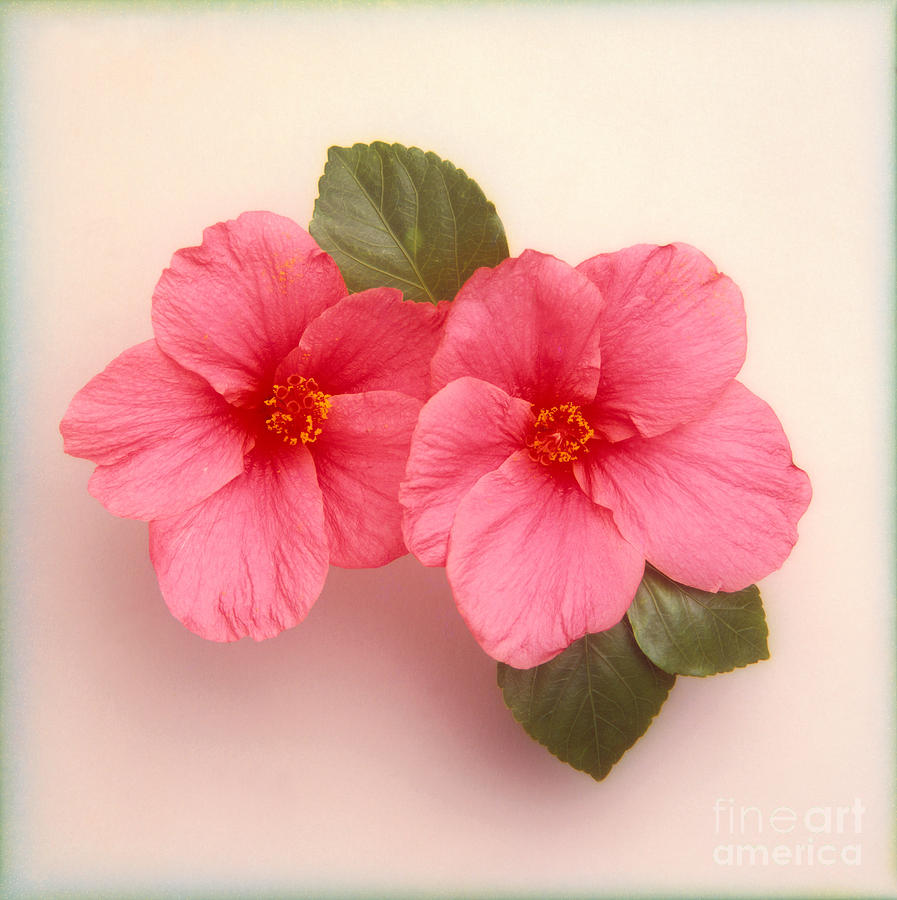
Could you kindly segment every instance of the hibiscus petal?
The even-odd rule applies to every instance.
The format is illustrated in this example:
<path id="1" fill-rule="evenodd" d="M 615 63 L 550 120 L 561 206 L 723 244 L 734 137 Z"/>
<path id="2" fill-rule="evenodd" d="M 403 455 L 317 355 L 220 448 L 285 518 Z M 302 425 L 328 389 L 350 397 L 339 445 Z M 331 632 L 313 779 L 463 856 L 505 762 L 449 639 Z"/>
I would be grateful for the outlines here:
<path id="1" fill-rule="evenodd" d="M 472 376 L 493 383 L 511 395 L 541 406 L 549 406 L 556 401 L 584 403 L 593 399 L 599 381 L 599 318 L 603 303 L 600 292 L 586 277 L 554 257 L 527 250 L 518 258 L 506 260 L 494 269 L 479 269 L 469 278 L 453 302 L 446 321 L 445 336 L 432 361 L 433 391 L 462 376 Z"/>
<path id="2" fill-rule="evenodd" d="M 783 563 L 797 539 L 796 524 L 808 505 L 812 491 L 806 473 L 793 465 L 789 443 L 772 409 L 738 382 L 733 382 L 707 417 L 650 439 L 636 438 L 611 446 L 573 465 L 577 478 L 596 503 L 612 508 L 620 532 L 643 549 L 648 561 L 674 580 L 707 591 L 737 591 L 768 575 Z"/>
<path id="3" fill-rule="evenodd" d="M 430 363 L 442 334 L 442 326 L 450 304 L 446 302 L 437 305 L 403 300 L 401 292 L 390 288 L 376 288 L 345 297 L 310 323 L 297 347 L 285 357 L 274 378 L 281 383 L 290 374 L 313 375 L 322 390 L 330 394 L 358 393 L 377 390 L 399 391 L 424 401 L 430 396 Z"/>
<path id="4" fill-rule="evenodd" d="M 483 475 L 498 468 L 510 455 L 522 447 L 533 418 L 530 403 L 511 397 L 498 387 L 475 378 L 465 377 L 452 382 L 436 394 L 423 408 L 412 442 L 406 477 L 400 489 L 400 500 L 405 508 L 404 533 L 408 548 L 426 566 L 444 566 L 450 529 L 459 504 L 466 494 Z"/>
<path id="5" fill-rule="evenodd" d="M 164 599 L 175 617 L 199 636 L 216 641 L 233 641 L 248 635 L 257 640 L 269 638 L 301 622 L 319 595 L 327 573 L 328 559 L 321 498 L 312 458 L 303 446 L 272 452 L 266 447 L 254 450 L 247 459 L 247 471 L 200 504 L 175 517 L 150 522 L 150 553 Z"/>
<path id="6" fill-rule="evenodd" d="M 705 414 L 741 368 L 746 351 L 746 330 L 742 294 L 727 276 L 720 274 L 708 258 L 685 243 L 665 246 L 638 245 L 619 252 L 599 255 L 576 267 L 598 286 L 606 302 L 601 318 L 601 379 L 590 422 L 612 441 L 639 434 L 650 437 Z"/>
<path id="7" fill-rule="evenodd" d="M 332 564 L 348 568 L 377 567 L 407 553 L 401 530 L 401 508 L 398 501 L 399 484 L 405 470 L 411 437 L 421 406 L 420 401 L 401 393 L 390 391 L 375 391 L 358 394 L 337 395 L 331 398 L 331 406 L 321 437 L 311 446 L 324 503 L 324 520 Z"/>
<path id="8" fill-rule="evenodd" d="M 297 345 L 308 323 L 347 293 L 336 263 L 320 249 L 302 228 L 287 218 L 264 212 L 251 212 L 204 230 L 202 246 L 179 250 L 162 275 L 154 293 L 152 316 L 155 335 L 161 349 L 187 368 L 202 375 L 228 401 L 242 405 L 252 404 L 262 383 L 268 384 L 279 361 Z"/>
<path id="9" fill-rule="evenodd" d="M 568 473 L 553 473 L 520 450 L 495 471 L 483 476 L 460 503 L 452 528 L 446 570 L 459 610 L 479 643 L 490 656 L 518 668 L 530 668 L 545 662 L 585 634 L 605 630 L 620 621 L 633 598 L 644 571 L 644 557 L 619 534 L 608 511 L 591 503 Z"/>
<path id="10" fill-rule="evenodd" d="M 224 400 L 201 378 L 172 361 L 150 340 L 125 351 L 75 395 L 60 425 L 66 453 L 98 463 L 89 483 L 89 491 L 115 515 L 144 519 L 174 515 L 205 499 L 243 471 L 243 458 L 255 442 Z"/>

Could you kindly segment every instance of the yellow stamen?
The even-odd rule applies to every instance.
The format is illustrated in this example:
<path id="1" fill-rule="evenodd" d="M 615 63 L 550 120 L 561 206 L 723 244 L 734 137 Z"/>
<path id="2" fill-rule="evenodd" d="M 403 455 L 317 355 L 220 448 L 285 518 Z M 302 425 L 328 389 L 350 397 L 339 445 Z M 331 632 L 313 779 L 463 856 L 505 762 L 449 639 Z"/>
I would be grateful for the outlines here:
<path id="1" fill-rule="evenodd" d="M 596 435 L 576 404 L 566 403 L 554 407 L 541 409 L 536 418 L 531 439 L 527 443 L 532 459 L 546 465 L 557 462 L 566 463 L 576 461 L 582 453 L 586 453 L 590 450 L 585 444 Z"/>
<path id="2" fill-rule="evenodd" d="M 322 425 L 331 406 L 329 395 L 320 390 L 314 378 L 290 375 L 286 385 L 275 384 L 272 388 L 272 396 L 264 401 L 265 406 L 274 408 L 271 414 L 265 421 L 266 427 L 272 432 L 281 436 L 282 440 L 290 446 L 296 446 L 300 441 L 303 445 L 315 442 L 322 431 Z"/>

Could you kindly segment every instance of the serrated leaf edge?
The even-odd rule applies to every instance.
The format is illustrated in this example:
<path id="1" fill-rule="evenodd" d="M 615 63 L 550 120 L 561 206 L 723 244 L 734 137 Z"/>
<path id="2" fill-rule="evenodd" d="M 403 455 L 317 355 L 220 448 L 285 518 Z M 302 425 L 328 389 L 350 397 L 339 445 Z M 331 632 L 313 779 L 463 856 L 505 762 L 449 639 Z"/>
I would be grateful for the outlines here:
<path id="1" fill-rule="evenodd" d="M 497 682 L 505 705 L 512 717 L 529 737 L 562 762 L 588 775 L 597 782 L 603 781 L 623 757 L 647 732 L 654 719 L 658 716 L 675 684 L 677 674 L 668 672 L 657 665 L 642 651 L 636 640 L 636 647 L 654 669 L 671 679 L 664 696 L 657 708 L 649 717 L 644 728 L 602 774 L 596 774 L 573 762 L 568 752 L 566 760 L 548 746 L 547 742 L 530 731 L 508 702 L 504 693 L 505 673 L 514 667 L 499 662 L 497 668 Z M 594 692 L 592 688 L 591 665 L 588 640 L 584 640 L 583 649 L 585 655 L 588 692 L 593 714 L 593 722 L 602 721 L 625 737 L 625 733 L 615 722 L 597 714 L 594 707 Z M 637 707 L 640 699 L 610 660 L 607 655 L 598 648 L 594 649 L 632 697 Z M 541 667 L 537 666 L 525 671 L 533 673 L 529 687 L 529 722 L 537 721 L 533 713 L 533 706 L 535 698 L 535 686 Z M 601 751 L 597 727 L 593 727 L 596 757 L 598 761 L 595 768 L 601 772 Z M 563 686 L 558 692 L 558 696 L 562 695 L 574 671 L 572 667 L 563 679 Z M 572 725 L 566 736 L 566 745 L 569 749 Z M 560 704 L 556 703 L 549 714 L 553 718 Z M 573 719 L 574 723 L 585 703 L 585 699 Z M 663 686 L 654 672 L 658 687 Z M 583 638 L 593 637 L 587 634 Z M 548 731 L 552 728 L 549 722 Z"/>
<path id="2" fill-rule="evenodd" d="M 426 284 L 415 262 L 382 213 L 382 196 L 379 207 L 374 203 L 373 199 L 357 177 L 356 172 L 351 169 L 341 155 L 337 155 L 335 151 L 346 151 L 347 148 L 331 147 L 328 151 L 328 162 L 337 160 L 348 173 L 377 216 L 384 228 L 405 257 L 418 280 L 416 283 L 394 275 L 355 258 L 341 248 L 344 253 L 360 265 L 422 289 L 433 304 L 437 303 L 436 299 Z M 396 160 L 408 176 L 414 190 L 416 200 L 415 209 L 415 231 L 417 226 L 419 211 L 419 193 L 406 168 L 397 155 L 393 145 L 387 145 L 382 142 L 375 142 L 370 145 L 357 144 L 348 149 L 353 150 L 357 147 L 368 147 L 375 148 L 378 143 L 392 151 Z M 377 155 L 381 170 L 381 184 L 384 183 L 383 160 L 378 151 Z M 325 174 L 322 178 L 326 177 L 326 165 Z"/>
<path id="3" fill-rule="evenodd" d="M 634 637 L 641 651 L 656 667 L 670 675 L 704 678 L 719 674 L 725 674 L 770 658 L 767 640 L 769 631 L 761 601 L 761 613 L 763 613 L 763 650 L 757 653 L 757 658 L 743 663 L 736 663 L 726 668 L 716 668 L 701 642 L 700 651 L 705 660 L 713 666 L 713 671 L 705 672 L 684 671 L 676 668 L 668 668 L 652 656 L 648 649 L 641 643 L 636 627 L 632 627 Z M 708 606 L 688 593 L 689 587 L 673 580 L 659 572 L 659 574 L 676 586 L 677 594 L 693 602 L 707 611 L 715 628 L 719 628 L 720 618 L 716 610 Z M 642 584 L 648 593 L 664 629 L 683 658 L 687 657 L 688 653 L 683 653 L 667 623 L 666 619 L 661 613 L 655 593 L 651 586 L 644 579 Z M 738 636 L 741 632 L 722 620 L 725 626 Z M 692 611 L 685 604 L 686 615 L 693 615 Z M 744 642 L 753 647 L 753 641 Z M 753 584 L 742 590 L 757 586 Z M 742 593 L 741 592 L 724 592 L 731 594 Z M 758 588 L 758 601 L 761 599 Z M 744 609 L 744 605 L 738 608 Z"/>

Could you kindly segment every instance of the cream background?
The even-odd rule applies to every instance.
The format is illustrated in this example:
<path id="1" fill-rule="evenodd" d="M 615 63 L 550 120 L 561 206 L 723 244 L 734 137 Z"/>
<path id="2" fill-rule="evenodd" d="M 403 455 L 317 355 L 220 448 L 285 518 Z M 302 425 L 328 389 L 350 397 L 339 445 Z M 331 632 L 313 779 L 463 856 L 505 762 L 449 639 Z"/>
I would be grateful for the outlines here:
<path id="1" fill-rule="evenodd" d="M 63 889 L 189 893 L 195 890 L 479 894 L 841 892 L 872 896 L 894 893 L 894 645 L 892 481 L 891 7 L 891 4 L 519 5 L 149 9 L 8 6 L 6 10 L 9 323 L 7 499 L 4 845 L 8 892 L 25 897 Z M 772 661 L 714 679 L 681 679 L 651 730 L 600 785 L 554 760 L 509 718 L 494 683 L 494 671 L 457 618 L 441 570 L 425 570 L 409 557 L 370 573 L 336 570 L 306 623 L 270 642 L 218 646 L 200 641 L 169 616 L 158 594 L 142 523 L 115 519 L 86 493 L 91 464 L 63 456 L 57 425 L 72 394 L 121 350 L 150 336 L 149 299 L 174 250 L 200 242 L 202 227 L 251 209 L 270 209 L 308 224 L 327 146 L 376 139 L 420 145 L 468 170 L 498 207 L 515 254 L 531 246 L 571 261 L 638 242 L 690 241 L 742 286 L 748 311 L 749 353 L 742 380 L 775 407 L 816 492 L 793 557 L 762 585 L 771 632 Z M 719 842 L 781 842 L 776 835 L 717 835 L 712 811 L 718 797 L 766 811 L 863 802 L 861 866 L 719 866 L 712 859 Z"/>

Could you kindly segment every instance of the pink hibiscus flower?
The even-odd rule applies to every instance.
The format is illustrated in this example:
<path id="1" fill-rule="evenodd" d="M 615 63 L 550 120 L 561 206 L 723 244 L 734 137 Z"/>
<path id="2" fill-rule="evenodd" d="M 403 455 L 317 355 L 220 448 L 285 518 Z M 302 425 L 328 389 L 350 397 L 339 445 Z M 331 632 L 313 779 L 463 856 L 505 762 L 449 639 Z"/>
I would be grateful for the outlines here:
<path id="1" fill-rule="evenodd" d="M 349 295 L 335 262 L 294 221 L 257 211 L 206 229 L 201 246 L 178 251 L 154 291 L 152 313 L 155 338 L 125 351 L 76 395 L 60 425 L 66 452 L 98 463 L 88 488 L 113 514 L 149 520 L 150 553 L 166 603 L 177 618 L 201 637 L 221 641 L 268 638 L 300 622 L 322 590 L 329 563 L 345 567 L 378 567 L 405 553 L 397 495 L 416 418 L 429 390 L 429 363 L 441 332 L 443 311 L 431 305 L 403 301 L 400 291 L 385 288 Z"/>
<path id="2" fill-rule="evenodd" d="M 605 630 L 621 620 L 640 582 L 646 560 L 675 580 L 711 592 L 740 590 L 779 567 L 797 539 L 796 524 L 811 499 L 808 477 L 793 464 L 789 444 L 773 411 L 734 379 L 743 362 L 746 348 L 745 316 L 740 290 L 696 249 L 678 244 L 662 247 L 642 245 L 590 259 L 575 269 L 552 257 L 529 251 L 492 269 L 474 272 L 452 305 L 431 369 L 435 394 L 422 409 L 399 498 L 405 507 L 404 532 L 409 549 L 426 565 L 444 565 L 459 609 L 478 642 L 492 657 L 522 669 L 543 663 L 585 634 Z"/>

